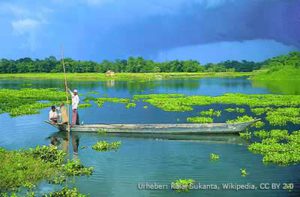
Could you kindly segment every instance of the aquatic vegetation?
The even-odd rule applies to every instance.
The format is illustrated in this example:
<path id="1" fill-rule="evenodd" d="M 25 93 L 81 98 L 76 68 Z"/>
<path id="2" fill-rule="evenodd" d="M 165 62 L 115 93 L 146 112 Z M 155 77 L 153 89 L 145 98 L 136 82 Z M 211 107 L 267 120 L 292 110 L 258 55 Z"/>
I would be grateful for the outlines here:
<path id="1" fill-rule="evenodd" d="M 271 130 L 270 133 L 270 137 L 274 139 L 281 140 L 287 139 L 289 135 L 287 130 L 280 130 L 276 129 L 278 130 Z"/>
<path id="2" fill-rule="evenodd" d="M 105 102 L 120 103 L 127 104 L 131 101 L 129 99 L 125 98 L 111 98 L 107 97 L 105 98 L 98 98 L 97 97 L 96 102 L 99 107 L 102 107 Z"/>
<path id="3" fill-rule="evenodd" d="M 248 106 L 252 109 L 257 108 L 263 108 L 268 111 L 270 109 L 267 107 L 296 107 L 300 106 L 300 95 L 284 95 L 262 94 L 243 94 L 229 93 L 219 96 L 214 96 L 216 97 L 199 95 L 197 96 L 173 95 L 159 94 L 141 95 L 137 95 L 133 98 L 141 99 L 146 102 L 165 111 L 189 111 L 193 110 L 193 106 L 199 106 L 215 104 L 220 104 L 243 105 Z M 243 109 L 239 107 L 237 111 L 242 113 Z M 237 110 L 233 108 L 235 112 Z M 229 109 L 230 112 L 233 109 Z"/>
<path id="4" fill-rule="evenodd" d="M 213 122 L 213 118 L 209 117 L 203 117 L 200 116 L 196 117 L 189 117 L 187 118 L 187 122 L 198 123 L 211 123 Z"/>
<path id="5" fill-rule="evenodd" d="M 267 107 L 263 108 L 257 107 L 259 108 L 251 108 L 250 110 L 256 115 L 261 115 L 267 112 L 272 110 L 272 108 L 271 107 Z"/>
<path id="6" fill-rule="evenodd" d="M 148 109 L 148 106 L 146 105 L 142 107 L 145 109 Z"/>
<path id="7" fill-rule="evenodd" d="M 87 108 L 92 106 L 92 104 L 90 103 L 82 103 L 81 105 L 80 103 L 78 107 L 81 108 Z"/>
<path id="8" fill-rule="evenodd" d="M 245 109 L 243 108 L 235 107 L 237 108 L 226 108 L 225 111 L 230 112 L 243 113 L 245 113 Z"/>
<path id="9" fill-rule="evenodd" d="M 251 125 L 251 127 L 260 128 L 264 126 L 265 124 L 265 123 L 261 121 L 258 121 L 254 123 Z"/>
<path id="10" fill-rule="evenodd" d="M 92 149 L 99 151 L 103 151 L 116 150 L 121 146 L 121 141 L 112 142 L 110 143 L 106 141 L 101 141 L 97 142 L 94 146 L 93 144 Z"/>
<path id="11" fill-rule="evenodd" d="M 133 103 L 131 102 L 127 104 L 126 107 L 127 109 L 136 107 L 136 103 Z"/>
<path id="12" fill-rule="evenodd" d="M 245 176 L 244 177 L 248 175 L 248 174 L 245 168 L 242 168 L 241 170 L 240 168 L 241 176 Z"/>
<path id="13" fill-rule="evenodd" d="M 48 194 L 44 194 L 43 197 L 86 197 L 86 195 L 79 193 L 78 189 L 76 188 L 72 188 L 72 189 L 65 187 L 60 190 L 61 191 L 52 192 Z"/>
<path id="14" fill-rule="evenodd" d="M 230 124 L 235 123 L 247 122 L 255 120 L 254 119 L 254 118 L 250 116 L 245 115 L 243 116 L 239 116 L 235 119 L 226 121 L 226 123 L 232 123 Z"/>
<path id="15" fill-rule="evenodd" d="M 248 149 L 254 153 L 258 153 L 263 155 L 263 162 L 266 163 L 273 163 L 281 165 L 285 165 L 296 164 L 300 162 L 300 131 L 295 131 L 293 132 L 289 135 L 286 130 L 271 130 L 270 133 L 269 137 L 265 138 L 260 142 L 255 142 L 249 145 Z"/>
<path id="16" fill-rule="evenodd" d="M 195 183 L 195 180 L 191 179 L 181 179 L 177 180 L 171 183 L 171 187 L 172 189 L 177 191 L 178 192 L 188 192 L 192 187 Z"/>
<path id="17" fill-rule="evenodd" d="M 294 124 L 300 124 L 300 109 L 299 107 L 297 108 L 278 108 L 271 111 L 267 112 L 266 120 L 268 120 L 270 124 L 274 126 L 278 125 L 280 126 L 284 126 L 289 122 L 290 122 Z"/>
<path id="18" fill-rule="evenodd" d="M 38 146 L 35 148 L 30 148 L 28 152 L 29 152 L 29 154 L 36 158 L 38 158 L 45 162 L 48 162 L 52 164 L 53 165 L 59 165 L 63 163 L 66 153 L 65 153 L 61 150 L 60 150 L 55 146 L 47 146 L 43 145 L 45 146 Z"/>
<path id="19" fill-rule="evenodd" d="M 25 151 L 7 151 L 1 148 L 0 155 L 0 164 L 1 162 L 0 169 L 1 173 L 0 174 L 0 191 L 10 191 L 18 189 L 20 187 L 25 187 L 29 185 L 35 185 L 40 181 L 44 179 L 49 179 L 57 173 L 57 169 L 52 165 L 48 162 L 44 162 L 42 159 L 36 158 L 33 155 L 29 154 Z"/>
<path id="20" fill-rule="evenodd" d="M 254 132 L 254 136 L 258 137 L 262 139 L 268 138 L 270 135 L 270 133 L 264 130 L 259 130 L 261 131 L 256 131 Z"/>
<path id="21" fill-rule="evenodd" d="M 104 135 L 107 134 L 107 130 L 105 129 L 100 129 L 96 132 L 100 135 Z"/>
<path id="22" fill-rule="evenodd" d="M 247 132 L 241 133 L 239 133 L 240 137 L 247 140 L 251 139 L 251 132 L 245 131 Z"/>
<path id="23" fill-rule="evenodd" d="M 63 165 L 63 169 L 66 175 L 69 176 L 74 176 L 91 175 L 93 172 L 93 167 L 91 167 L 87 168 L 82 165 L 79 160 L 70 160 L 65 164 Z"/>
<path id="24" fill-rule="evenodd" d="M 210 160 L 216 161 L 214 160 L 219 160 L 220 156 L 218 154 L 212 153 L 210 155 Z"/>
<path id="25" fill-rule="evenodd" d="M 35 114 L 39 113 L 39 110 L 46 107 L 51 107 L 49 106 L 59 104 L 66 99 L 65 92 L 56 90 L 52 88 L 44 89 L 36 89 L 27 88 L 18 90 L 14 89 L 0 89 L 0 113 L 8 113 L 12 116 L 15 116 L 31 114 Z"/>
<path id="26" fill-rule="evenodd" d="M 214 109 L 210 109 L 206 111 L 202 111 L 199 113 L 203 116 L 217 116 L 217 117 L 221 116 L 221 111 L 215 111 Z"/>
<path id="27" fill-rule="evenodd" d="M 0 163 L 1 161 L 0 169 L 1 173 L 0 174 L 0 191 L 8 192 L 9 191 L 16 190 L 21 187 L 25 187 L 29 189 L 34 188 L 37 183 L 43 180 L 49 181 L 49 183 L 58 184 L 65 182 L 68 176 L 76 176 L 89 175 L 93 172 L 93 168 L 87 168 L 80 164 L 80 161 L 69 161 L 65 164 L 64 159 L 65 154 L 62 150 L 58 150 L 55 146 L 39 146 L 34 149 L 32 148 L 28 150 L 10 151 L 0 148 Z"/>

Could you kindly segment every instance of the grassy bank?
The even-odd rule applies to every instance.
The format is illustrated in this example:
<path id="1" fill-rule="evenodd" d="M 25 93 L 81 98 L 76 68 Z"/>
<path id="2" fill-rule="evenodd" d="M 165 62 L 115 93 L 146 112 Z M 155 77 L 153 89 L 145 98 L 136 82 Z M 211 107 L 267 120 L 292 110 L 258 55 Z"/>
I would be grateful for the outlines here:
<path id="1" fill-rule="evenodd" d="M 265 64 L 261 70 L 254 72 L 256 74 L 251 77 L 251 79 L 256 80 L 264 80 L 275 81 L 294 80 L 299 81 L 300 79 L 300 52 L 292 52 L 287 55 L 278 56 L 267 60 Z"/>
<path id="2" fill-rule="evenodd" d="M 67 73 L 67 79 L 73 81 L 103 81 L 116 80 L 121 81 L 136 80 L 141 81 L 169 79 L 184 78 L 191 78 L 214 77 L 230 77 L 249 76 L 253 74 L 250 72 L 200 72 L 198 73 L 117 73 L 113 76 L 107 76 L 103 73 Z M 15 74 L 0 74 L 0 79 L 30 79 L 43 80 L 47 79 L 58 80 L 64 80 L 64 73 L 17 73 Z"/>

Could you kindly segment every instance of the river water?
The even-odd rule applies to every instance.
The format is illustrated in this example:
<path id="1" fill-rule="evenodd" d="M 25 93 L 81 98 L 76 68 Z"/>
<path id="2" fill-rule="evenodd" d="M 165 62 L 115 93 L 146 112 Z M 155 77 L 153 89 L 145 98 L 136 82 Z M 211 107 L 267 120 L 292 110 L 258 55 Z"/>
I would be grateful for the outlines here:
<path id="1" fill-rule="evenodd" d="M 51 137 L 56 136 L 69 154 L 69 158 L 78 158 L 86 166 L 93 166 L 95 171 L 90 177 L 78 177 L 74 183 L 70 182 L 69 185 L 77 187 L 80 192 L 92 196 L 209 196 L 293 196 L 299 194 L 300 166 L 296 165 L 285 167 L 274 165 L 263 165 L 262 156 L 251 153 L 247 149 L 248 142 L 237 136 L 203 136 L 192 138 L 187 137 L 181 139 L 159 136 L 144 138 L 140 136 L 113 136 L 85 133 L 75 133 L 71 135 L 73 142 L 65 140 L 66 134 L 58 132 L 54 128 L 42 122 L 47 118 L 49 109 L 43 109 L 40 114 L 23 116 L 12 118 L 5 114 L 0 114 L 0 146 L 9 149 L 29 148 L 38 145 L 49 145 Z M 165 93 L 181 93 L 189 95 L 207 95 L 214 96 L 226 93 L 264 94 L 273 93 L 278 94 L 287 93 L 271 89 L 266 86 L 257 86 L 245 78 L 211 78 L 166 80 L 147 82 L 119 82 L 115 81 L 101 82 L 70 82 L 70 87 L 78 89 L 81 94 L 86 95 L 89 91 L 98 92 L 94 96 L 101 97 L 105 96 L 114 97 L 130 97 L 136 94 Z M 203 109 L 209 109 L 209 106 L 189 112 L 166 112 L 144 103 L 139 102 L 135 108 L 126 109 L 124 104 L 105 103 L 101 109 L 94 104 L 91 108 L 80 109 L 80 121 L 84 123 L 172 123 L 185 122 L 187 116 L 195 116 Z M 63 88 L 63 83 L 59 81 L 41 80 L 36 81 L 24 80 L 0 80 L 0 88 Z M 218 190 L 208 189 L 203 190 L 196 189 L 184 194 L 175 192 L 169 188 L 172 181 L 185 178 L 193 179 L 203 185 L 218 185 Z M 123 141 L 120 149 L 115 152 L 96 152 L 90 147 L 99 140 L 116 141 Z M 283 183 L 294 183 L 297 188 L 291 192 L 273 189 L 266 190 L 260 189 L 260 184 L 280 183 L 282 188 Z M 257 189 L 239 190 L 222 188 L 223 184 L 238 184 L 255 185 Z M 39 194 L 59 189 L 59 186 L 55 186 L 45 183 L 41 183 L 38 189 Z M 160 190 L 141 189 L 146 183 L 150 185 L 161 185 L 165 188 Z M 209 159 L 210 152 L 220 154 L 220 160 L 213 162 Z M 225 113 L 215 122 L 223 122 L 230 118 L 230 114 Z M 243 178 L 240 173 L 240 168 L 246 168 L 249 175 Z M 76 144 L 80 147 L 78 156 L 73 155 L 73 148 Z M 296 86 L 292 93 L 299 93 Z M 221 106 L 213 106 L 217 109 Z M 145 104 L 148 108 L 144 109 Z"/>

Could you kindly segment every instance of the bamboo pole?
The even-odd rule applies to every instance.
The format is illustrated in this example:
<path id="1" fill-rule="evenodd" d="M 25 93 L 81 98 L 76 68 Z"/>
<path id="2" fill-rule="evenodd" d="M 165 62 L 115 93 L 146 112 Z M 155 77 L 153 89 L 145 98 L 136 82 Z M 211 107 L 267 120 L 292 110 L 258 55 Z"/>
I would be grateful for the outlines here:
<path id="1" fill-rule="evenodd" d="M 62 52 L 61 50 L 62 56 L 62 63 L 64 74 L 64 82 L 66 95 L 67 109 L 68 120 L 67 125 L 67 131 L 70 132 L 70 115 L 69 110 L 70 112 L 69 107 L 69 97 L 68 88 L 67 79 L 65 66 L 64 59 L 64 55 L 63 46 L 62 48 Z"/>

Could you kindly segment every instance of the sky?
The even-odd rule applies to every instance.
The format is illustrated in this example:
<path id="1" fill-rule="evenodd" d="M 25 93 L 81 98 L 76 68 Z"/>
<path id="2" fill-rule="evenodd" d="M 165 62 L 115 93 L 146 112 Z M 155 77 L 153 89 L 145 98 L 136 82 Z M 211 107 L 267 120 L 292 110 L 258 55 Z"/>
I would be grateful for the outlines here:
<path id="1" fill-rule="evenodd" d="M 63 47 L 64 56 L 79 60 L 91 60 L 95 61 L 125 59 L 131 56 L 139 56 L 157 61 L 182 60 L 192 59 L 200 61 L 200 63 L 217 62 L 228 60 L 238 60 L 261 61 L 274 56 L 300 50 L 300 0 L 125 0 L 0 0 L 0 58 L 16 59 L 24 57 L 39 58 L 44 58 L 52 55 L 61 59 L 61 52 Z"/>

